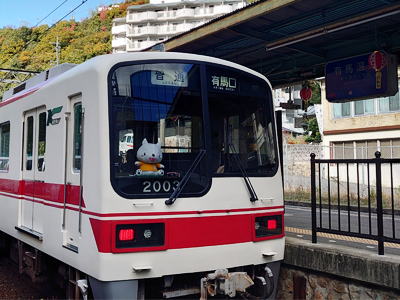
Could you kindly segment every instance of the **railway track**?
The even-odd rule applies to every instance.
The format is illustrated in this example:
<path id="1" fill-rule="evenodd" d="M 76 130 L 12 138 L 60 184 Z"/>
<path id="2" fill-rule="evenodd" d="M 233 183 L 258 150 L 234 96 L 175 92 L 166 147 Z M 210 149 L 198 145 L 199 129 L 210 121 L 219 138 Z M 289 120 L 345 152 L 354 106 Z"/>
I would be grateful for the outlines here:
<path id="1" fill-rule="evenodd" d="M 55 290 L 53 287 L 46 283 L 42 284 L 33 283 L 30 277 L 23 274 L 19 274 L 17 265 L 10 260 L 1 256 L 0 257 L 0 299 L 7 299 L 11 300 L 16 299 L 62 299 L 66 297 L 60 292 Z"/>

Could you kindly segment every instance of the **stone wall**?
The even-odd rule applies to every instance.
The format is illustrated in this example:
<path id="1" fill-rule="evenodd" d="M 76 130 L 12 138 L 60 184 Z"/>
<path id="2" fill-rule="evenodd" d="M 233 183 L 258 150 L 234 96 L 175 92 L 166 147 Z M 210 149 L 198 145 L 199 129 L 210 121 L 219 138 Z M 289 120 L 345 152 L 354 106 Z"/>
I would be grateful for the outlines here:
<path id="1" fill-rule="evenodd" d="M 400 292 L 381 288 L 377 286 L 371 286 L 370 284 L 366 283 L 351 281 L 345 278 L 307 271 L 294 269 L 290 266 L 281 266 L 281 269 L 276 298 L 280 300 L 305 299 L 310 300 L 368 300 L 386 300 L 393 299 L 400 300 Z M 304 291 L 299 288 L 295 289 L 295 280 L 305 284 Z"/>
<path id="2" fill-rule="evenodd" d="M 285 256 L 281 269 L 276 298 L 281 300 L 300 299 L 356 300 L 389 300 L 393 299 L 400 300 L 400 257 L 395 255 L 378 255 L 374 252 L 360 249 L 321 243 L 313 244 L 306 240 L 286 236 Z"/>

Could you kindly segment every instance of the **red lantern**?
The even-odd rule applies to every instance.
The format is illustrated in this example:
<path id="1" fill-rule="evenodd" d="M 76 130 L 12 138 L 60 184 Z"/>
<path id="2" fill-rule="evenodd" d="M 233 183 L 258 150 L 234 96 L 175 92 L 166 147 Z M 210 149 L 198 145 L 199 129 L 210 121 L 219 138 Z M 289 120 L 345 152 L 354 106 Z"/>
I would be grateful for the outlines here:
<path id="1" fill-rule="evenodd" d="M 303 87 L 300 92 L 300 96 L 303 101 L 308 101 L 312 96 L 312 92 L 310 88 L 308 87 Z"/>
<path id="2" fill-rule="evenodd" d="M 387 63 L 387 57 L 385 53 L 383 52 L 378 51 L 374 51 L 369 57 L 369 63 L 370 67 L 377 71 L 379 71 L 386 67 Z"/>

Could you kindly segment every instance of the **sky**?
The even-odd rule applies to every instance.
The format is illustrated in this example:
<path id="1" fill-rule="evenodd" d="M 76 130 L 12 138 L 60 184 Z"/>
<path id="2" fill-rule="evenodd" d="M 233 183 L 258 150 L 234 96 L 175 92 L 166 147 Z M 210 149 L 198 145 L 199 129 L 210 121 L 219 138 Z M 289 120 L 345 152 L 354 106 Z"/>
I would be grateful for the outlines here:
<path id="1" fill-rule="evenodd" d="M 75 20 L 78 22 L 90 16 L 93 10 L 97 11 L 98 7 L 116 3 L 118 4 L 124 1 L 122 0 L 0 0 L 0 28 L 8 27 L 19 28 L 20 26 L 33 27 L 39 23 L 39 25 L 46 24 L 50 26 L 61 19 L 67 20 L 71 20 L 71 10 L 75 9 L 74 14 Z"/>

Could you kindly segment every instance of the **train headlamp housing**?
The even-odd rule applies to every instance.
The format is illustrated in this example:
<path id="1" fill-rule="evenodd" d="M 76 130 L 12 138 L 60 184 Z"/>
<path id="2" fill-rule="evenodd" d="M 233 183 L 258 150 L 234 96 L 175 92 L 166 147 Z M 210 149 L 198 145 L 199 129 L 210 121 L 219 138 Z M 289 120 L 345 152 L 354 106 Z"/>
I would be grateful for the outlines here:
<path id="1" fill-rule="evenodd" d="M 272 239 L 280 238 L 284 236 L 283 211 L 278 213 L 260 214 L 253 215 L 253 241 L 258 241 Z"/>
<path id="2" fill-rule="evenodd" d="M 112 253 L 130 252 L 149 251 L 163 250 L 167 249 L 166 240 L 166 225 L 165 221 L 144 220 L 138 221 L 114 221 L 112 224 Z"/>
<path id="3" fill-rule="evenodd" d="M 150 229 L 146 229 L 143 234 L 146 239 L 152 238 L 151 237 L 152 235 L 152 231 Z"/>

